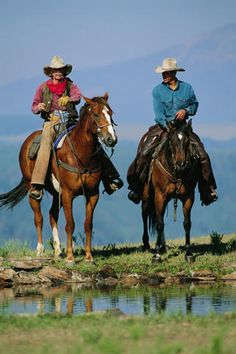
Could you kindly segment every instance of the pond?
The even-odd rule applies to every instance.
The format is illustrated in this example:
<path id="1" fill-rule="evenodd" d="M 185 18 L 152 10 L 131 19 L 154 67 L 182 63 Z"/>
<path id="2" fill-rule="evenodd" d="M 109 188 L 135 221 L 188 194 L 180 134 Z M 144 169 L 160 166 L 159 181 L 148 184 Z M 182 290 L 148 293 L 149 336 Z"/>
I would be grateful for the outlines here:
<path id="1" fill-rule="evenodd" d="M 146 286 L 124 287 L 120 286 L 103 288 L 91 287 L 86 287 L 76 284 L 69 284 L 67 285 L 52 287 L 24 287 L 20 286 L 16 287 L 0 289 L 0 314 L 44 314 L 49 313 L 72 314 L 76 315 L 89 312 L 96 312 L 110 310 L 118 310 L 125 314 L 132 315 L 141 315 L 161 313 L 180 313 L 185 314 L 189 313 L 202 316 L 212 313 L 222 313 L 236 311 L 236 284 L 226 285 L 198 285 L 190 284 L 182 286 L 166 286 L 162 285 L 156 286 Z"/>

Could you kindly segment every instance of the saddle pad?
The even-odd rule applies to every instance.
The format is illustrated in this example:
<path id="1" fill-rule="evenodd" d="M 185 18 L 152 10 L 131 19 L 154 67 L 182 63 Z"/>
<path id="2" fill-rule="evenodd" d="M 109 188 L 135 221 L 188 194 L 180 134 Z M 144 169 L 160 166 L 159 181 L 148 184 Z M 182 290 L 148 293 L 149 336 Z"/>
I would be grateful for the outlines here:
<path id="1" fill-rule="evenodd" d="M 75 126 L 76 125 L 69 125 L 71 126 L 67 127 L 66 131 L 64 130 L 57 136 L 55 141 L 54 142 L 54 148 L 55 150 L 61 148 L 66 137 L 68 132 L 72 131 Z M 29 154 L 28 154 L 30 159 L 34 159 L 36 156 L 40 146 L 41 138 L 41 134 L 38 134 L 33 140 L 31 145 L 29 149 Z"/>
<path id="2" fill-rule="evenodd" d="M 75 126 L 76 125 L 69 125 L 71 126 L 67 127 L 66 131 L 64 131 L 59 135 L 57 137 L 55 141 L 54 142 L 54 149 L 58 149 L 61 148 L 66 137 L 68 132 L 72 131 Z"/>

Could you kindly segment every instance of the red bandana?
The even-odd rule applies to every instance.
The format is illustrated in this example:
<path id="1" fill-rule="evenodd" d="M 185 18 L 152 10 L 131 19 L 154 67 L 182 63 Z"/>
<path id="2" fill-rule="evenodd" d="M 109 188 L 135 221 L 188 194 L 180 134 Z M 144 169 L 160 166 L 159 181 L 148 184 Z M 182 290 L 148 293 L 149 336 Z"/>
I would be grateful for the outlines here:
<path id="1" fill-rule="evenodd" d="M 66 82 L 67 82 L 65 78 L 64 80 L 56 84 L 53 83 L 52 80 L 48 80 L 46 83 L 49 88 L 51 92 L 57 94 L 58 96 L 63 95 L 61 94 L 65 91 L 66 87 Z"/>

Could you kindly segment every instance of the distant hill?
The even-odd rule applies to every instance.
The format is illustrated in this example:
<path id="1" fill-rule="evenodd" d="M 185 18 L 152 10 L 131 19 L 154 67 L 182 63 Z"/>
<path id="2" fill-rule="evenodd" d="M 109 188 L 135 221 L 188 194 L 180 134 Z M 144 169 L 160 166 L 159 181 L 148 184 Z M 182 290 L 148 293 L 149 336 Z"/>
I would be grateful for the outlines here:
<path id="1" fill-rule="evenodd" d="M 110 196 L 101 193 L 98 205 L 95 211 L 93 244 L 106 245 L 110 243 L 131 242 L 141 242 L 142 228 L 140 205 L 135 205 L 128 200 L 127 195 L 126 171 L 136 152 L 137 144 L 131 141 L 120 141 L 116 148 L 112 159 L 120 172 L 126 184 L 121 190 Z M 236 231 L 235 211 L 236 207 L 236 181 L 235 176 L 236 154 L 236 144 L 235 140 L 227 149 L 222 149 L 221 143 L 204 140 L 211 158 L 218 186 L 219 200 L 211 206 L 205 207 L 200 205 L 198 193 L 196 190 L 196 199 L 192 214 L 192 236 L 206 235 L 214 231 L 226 234 Z M 5 210 L 0 210 L 0 247 L 6 240 L 13 239 L 28 240 L 34 248 L 36 244 L 36 233 L 33 222 L 33 215 L 26 197 L 23 202 L 15 208 L 13 212 Z M 18 165 L 18 152 L 20 147 L 20 143 L 1 143 L 0 148 L 1 164 L 0 185 L 0 195 L 16 186 L 20 180 L 21 176 Z M 181 204 L 179 201 L 177 212 L 177 222 L 173 223 L 173 205 L 171 201 L 168 207 L 165 218 L 167 239 L 173 239 L 177 237 L 184 239 L 184 233 L 182 225 L 183 220 Z M 80 242 L 83 235 L 83 225 L 84 207 L 82 198 L 77 198 L 75 202 L 74 211 L 76 226 L 75 235 L 79 236 Z M 50 202 L 50 196 L 45 195 L 42 204 L 44 218 L 44 240 L 52 237 L 48 219 L 48 213 Z M 64 215 L 61 211 L 60 223 L 61 237 L 64 244 L 66 240 L 64 229 Z"/>
<path id="2" fill-rule="evenodd" d="M 145 57 L 130 61 L 93 69 L 76 71 L 72 73 L 71 77 L 80 87 L 83 93 L 88 96 L 101 95 L 107 90 L 110 95 L 110 103 L 115 113 L 114 117 L 119 126 L 119 135 L 126 139 L 137 139 L 148 125 L 153 123 L 153 113 L 151 92 L 153 87 L 160 82 L 161 77 L 154 73 L 154 67 L 162 62 L 163 58 L 167 56 L 176 56 L 180 64 L 186 69 L 186 73 L 180 73 L 179 78 L 191 83 L 195 91 L 200 103 L 198 115 L 194 120 L 194 128 L 209 136 L 225 138 L 236 136 L 236 115 L 234 107 L 234 81 L 231 75 L 236 65 L 236 23 L 216 30 L 199 38 L 192 42 L 183 44 Z M 16 82 L 0 88 L 0 107 L 1 134 L 11 134 L 12 126 L 9 126 L 7 116 L 19 117 L 19 121 L 14 121 L 14 125 L 21 125 L 20 116 L 30 115 L 31 103 L 36 88 L 40 82 L 46 79 L 40 72 L 37 77 L 24 81 Z M 29 131 L 34 127 L 37 119 L 28 119 Z"/>

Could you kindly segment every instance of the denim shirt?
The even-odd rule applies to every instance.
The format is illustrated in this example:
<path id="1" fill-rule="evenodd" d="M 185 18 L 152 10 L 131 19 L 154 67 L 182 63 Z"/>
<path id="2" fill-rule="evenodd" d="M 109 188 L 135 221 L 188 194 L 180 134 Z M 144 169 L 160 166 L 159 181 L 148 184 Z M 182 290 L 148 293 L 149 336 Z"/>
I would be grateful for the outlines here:
<path id="1" fill-rule="evenodd" d="M 182 81 L 177 80 L 177 85 L 175 90 L 173 90 L 163 83 L 160 84 L 155 87 L 152 92 L 153 98 L 153 102 L 155 117 L 155 121 L 162 127 L 166 127 L 167 123 L 175 119 L 175 115 L 178 110 L 183 109 L 187 110 L 187 118 L 196 114 L 198 106 L 198 102 L 196 98 L 195 94 L 191 85 Z"/>

